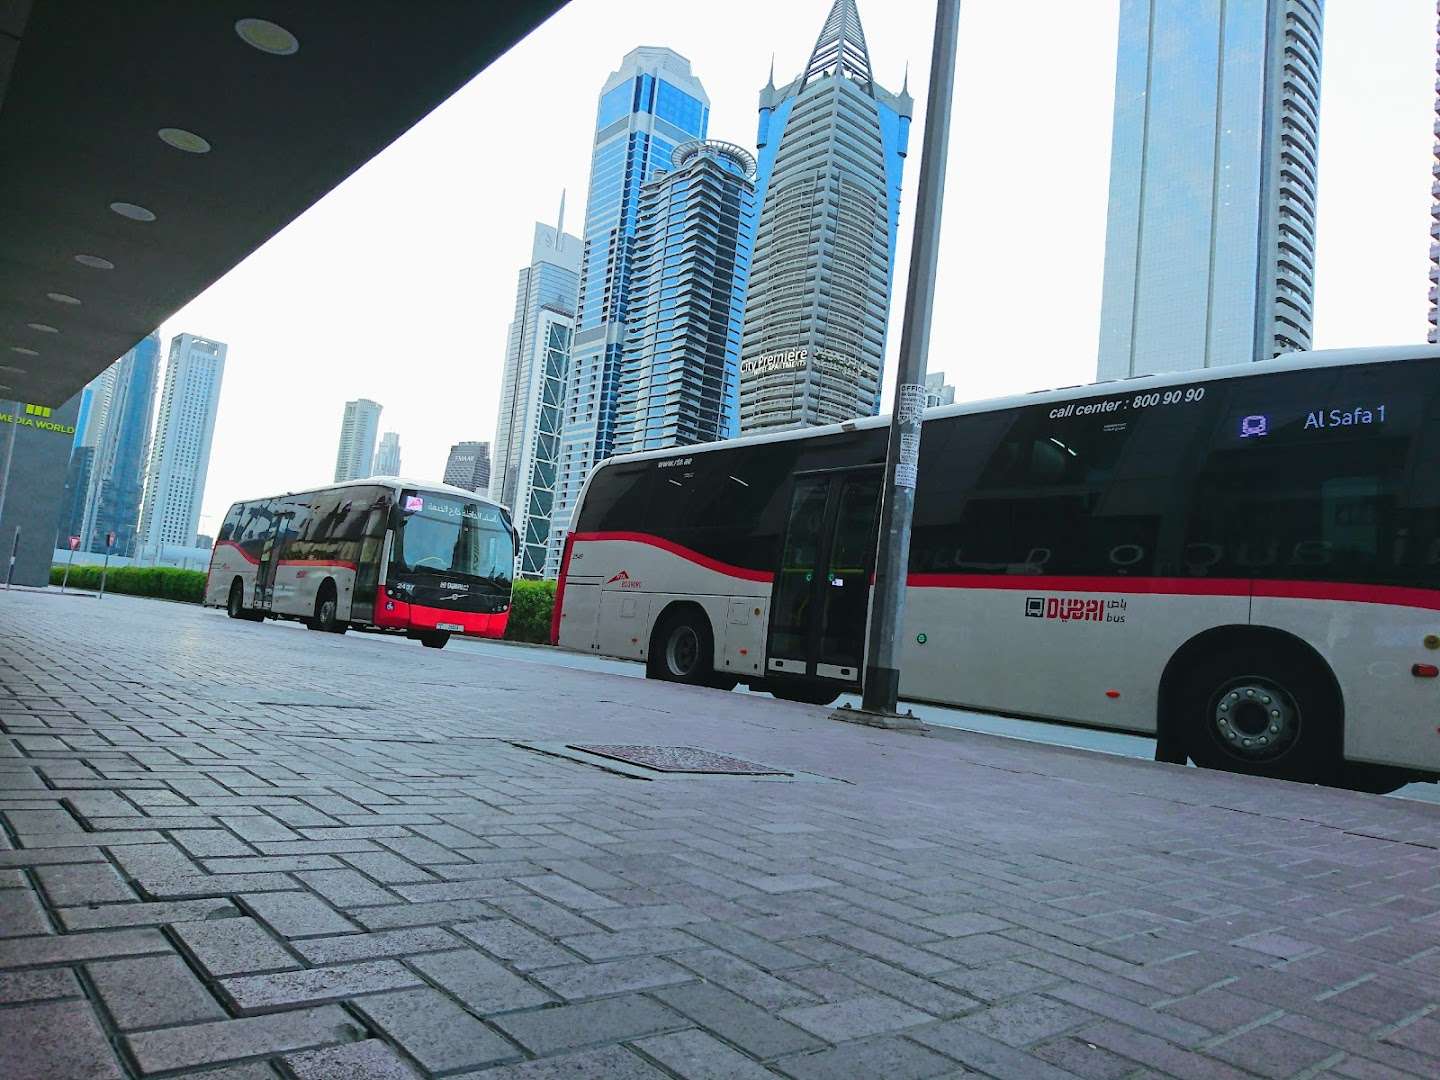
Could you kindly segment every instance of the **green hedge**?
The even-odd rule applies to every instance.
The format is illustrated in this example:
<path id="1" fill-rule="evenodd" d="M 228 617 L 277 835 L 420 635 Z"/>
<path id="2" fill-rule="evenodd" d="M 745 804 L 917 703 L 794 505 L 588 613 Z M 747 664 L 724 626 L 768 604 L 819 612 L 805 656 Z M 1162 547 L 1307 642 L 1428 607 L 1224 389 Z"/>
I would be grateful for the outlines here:
<path id="1" fill-rule="evenodd" d="M 545 644 L 549 644 L 551 620 L 555 597 L 556 585 L 555 581 L 543 581 L 519 579 L 514 582 L 511 609 L 505 636 L 507 640 Z"/>
<path id="2" fill-rule="evenodd" d="M 202 603 L 207 575 L 202 571 L 169 567 L 111 566 L 106 577 L 106 591 L 193 603 Z M 95 591 L 99 589 L 102 567 L 92 565 L 73 565 L 69 575 L 69 585 L 75 588 Z M 60 585 L 64 579 L 65 565 L 52 565 L 50 579 L 52 585 Z"/>
<path id="3" fill-rule="evenodd" d="M 203 602 L 206 572 L 165 567 L 111 567 L 106 584 L 107 591 L 196 603 Z M 515 641 L 548 644 L 555 593 L 555 581 L 521 580 L 515 581 L 506 638 Z M 69 584 L 76 589 L 98 590 L 101 567 L 75 564 L 71 569 Z M 64 578 L 64 565 L 53 565 L 51 571 L 51 583 L 58 586 Z"/>

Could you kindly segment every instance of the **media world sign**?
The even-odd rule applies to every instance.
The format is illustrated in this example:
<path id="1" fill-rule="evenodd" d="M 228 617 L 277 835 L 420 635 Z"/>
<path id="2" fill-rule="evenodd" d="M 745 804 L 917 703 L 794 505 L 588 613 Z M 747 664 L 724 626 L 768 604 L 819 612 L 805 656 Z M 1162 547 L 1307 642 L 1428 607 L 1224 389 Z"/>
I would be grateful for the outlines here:
<path id="1" fill-rule="evenodd" d="M 763 354 L 758 357 L 742 361 L 740 368 L 742 375 L 764 374 L 802 370 L 809 368 L 841 374 L 859 379 L 866 374 L 865 369 L 859 361 L 829 349 L 796 348 Z"/>
<path id="2" fill-rule="evenodd" d="M 49 419 L 52 413 L 51 408 L 26 403 L 24 415 L 18 415 L 7 413 L 0 413 L 0 422 L 14 424 L 21 427 L 30 427 L 38 430 L 73 436 L 75 432 L 75 426 L 57 423 Z"/>

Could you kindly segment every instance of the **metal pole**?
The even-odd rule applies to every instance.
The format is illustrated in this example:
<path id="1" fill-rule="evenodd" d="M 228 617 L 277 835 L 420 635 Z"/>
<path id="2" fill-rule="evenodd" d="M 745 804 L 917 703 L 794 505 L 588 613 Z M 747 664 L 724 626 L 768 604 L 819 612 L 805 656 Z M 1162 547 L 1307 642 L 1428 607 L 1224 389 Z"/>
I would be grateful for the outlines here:
<path id="1" fill-rule="evenodd" d="M 10 557 L 6 576 L 5 587 L 7 591 L 10 589 L 13 581 L 13 575 L 16 564 L 21 531 L 21 527 L 17 525 L 15 528 Z"/>
<path id="2" fill-rule="evenodd" d="M 16 431 L 19 418 L 18 414 L 19 402 L 14 401 L 9 403 L 12 407 L 10 426 L 7 434 L 5 455 L 3 469 L 0 469 L 0 519 L 3 519 L 4 508 L 8 491 L 8 484 L 11 468 Z M 0 401 L 0 405 L 6 404 Z"/>
<path id="3" fill-rule="evenodd" d="M 889 433 L 885 489 L 881 512 L 879 549 L 862 709 L 867 713 L 895 716 L 899 693 L 898 638 L 903 623 L 914 498 L 925 399 L 924 382 L 932 318 L 957 49 L 960 0 L 938 0 L 915 222 L 895 394 Z"/>
<path id="4" fill-rule="evenodd" d="M 73 565 L 73 561 L 77 545 L 72 542 L 70 546 L 69 556 L 62 579 L 62 593 L 64 593 L 68 585 L 68 578 Z"/>
<path id="5" fill-rule="evenodd" d="M 102 566 L 102 575 L 99 587 L 98 599 L 103 599 L 106 585 L 106 580 L 108 573 L 108 563 L 113 546 L 113 540 L 107 537 L 107 545 Z"/>

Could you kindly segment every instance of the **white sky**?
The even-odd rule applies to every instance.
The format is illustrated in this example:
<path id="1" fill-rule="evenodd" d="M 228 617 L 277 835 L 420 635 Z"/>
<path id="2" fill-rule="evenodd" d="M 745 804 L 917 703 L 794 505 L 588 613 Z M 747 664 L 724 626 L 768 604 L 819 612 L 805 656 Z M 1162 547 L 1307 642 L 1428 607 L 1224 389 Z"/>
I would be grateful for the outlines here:
<path id="1" fill-rule="evenodd" d="M 493 437 L 504 344 L 519 267 L 528 260 L 534 220 L 553 222 L 562 188 L 568 188 L 567 231 L 581 232 L 596 95 L 625 52 L 639 45 L 667 45 L 688 58 L 711 98 L 710 136 L 754 147 L 757 96 L 774 50 L 777 85 L 800 73 L 831 0 L 726 0 L 723 20 L 709 7 L 669 0 L 573 0 L 566 8 L 163 326 L 164 343 L 183 330 L 229 343 L 229 353 L 200 530 L 212 535 L 231 501 L 331 479 L 344 400 L 367 396 L 384 404 L 380 431 L 399 431 L 405 475 L 439 480 L 451 442 Z M 944 371 L 962 400 L 1094 380 L 1105 224 L 1118 0 L 963 0 L 936 312 L 929 367 Z M 1431 0 L 1328 0 L 1324 41 L 1315 345 L 1320 348 L 1422 341 L 1426 330 L 1436 11 Z M 930 0 L 859 0 L 877 80 L 898 90 L 907 60 L 917 107 L 905 176 L 885 387 L 889 398 L 909 254 L 934 12 Z"/>

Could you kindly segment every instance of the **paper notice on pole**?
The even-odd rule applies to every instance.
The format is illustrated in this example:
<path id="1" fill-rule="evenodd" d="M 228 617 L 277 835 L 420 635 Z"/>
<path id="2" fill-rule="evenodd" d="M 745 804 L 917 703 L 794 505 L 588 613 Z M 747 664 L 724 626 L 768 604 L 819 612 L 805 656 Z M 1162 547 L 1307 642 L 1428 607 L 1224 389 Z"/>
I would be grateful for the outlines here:
<path id="1" fill-rule="evenodd" d="M 913 488 L 916 486 L 920 440 L 919 434 L 901 434 L 900 439 L 899 452 L 895 472 L 895 483 L 897 487 Z"/>
<path id="2" fill-rule="evenodd" d="M 927 399 L 926 387 L 921 384 L 900 384 L 896 391 L 895 406 L 900 424 L 919 423 L 922 418 Z"/>

